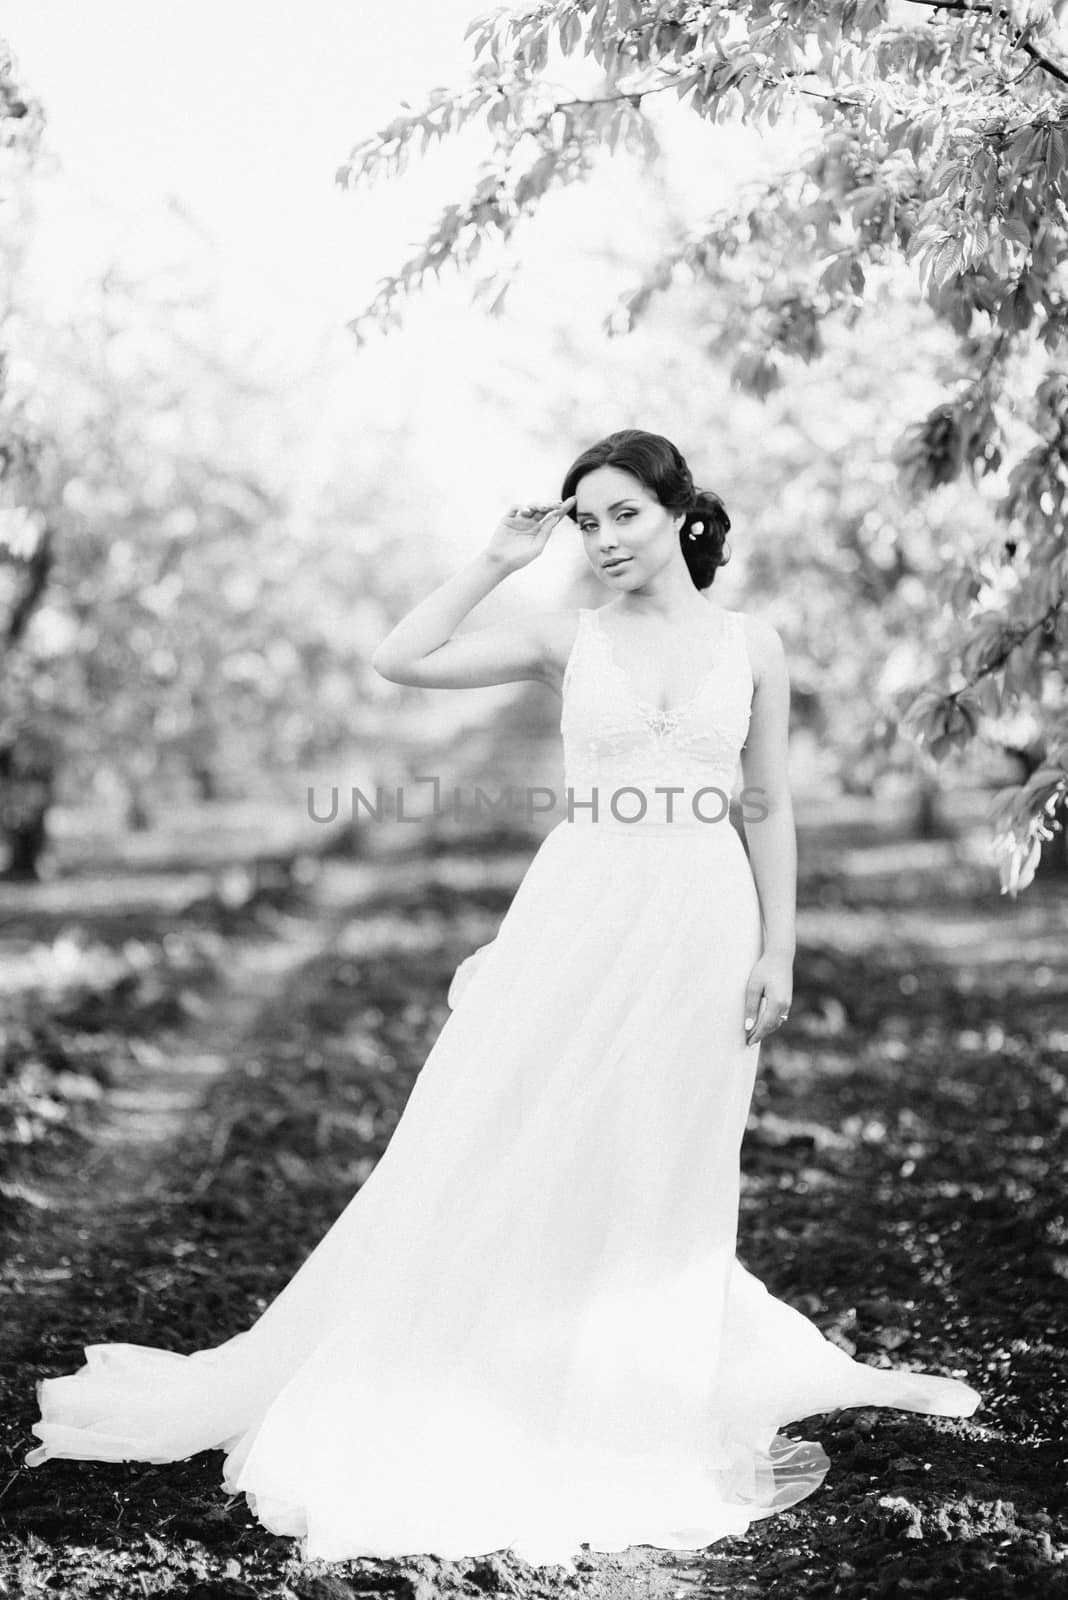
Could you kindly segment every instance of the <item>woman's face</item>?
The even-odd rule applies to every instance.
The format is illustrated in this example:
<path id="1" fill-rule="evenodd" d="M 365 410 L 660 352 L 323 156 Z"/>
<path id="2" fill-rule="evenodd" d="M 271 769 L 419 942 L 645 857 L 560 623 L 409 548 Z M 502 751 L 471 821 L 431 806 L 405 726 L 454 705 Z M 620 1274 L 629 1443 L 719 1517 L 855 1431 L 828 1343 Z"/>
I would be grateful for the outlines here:
<path id="1" fill-rule="evenodd" d="M 604 465 L 584 475 L 576 487 L 576 505 L 571 514 L 580 529 L 586 556 L 601 580 L 611 587 L 629 589 L 641 584 L 679 553 L 678 534 L 684 515 L 670 513 L 635 476 L 619 468 Z M 622 557 L 615 566 L 605 564 Z"/>

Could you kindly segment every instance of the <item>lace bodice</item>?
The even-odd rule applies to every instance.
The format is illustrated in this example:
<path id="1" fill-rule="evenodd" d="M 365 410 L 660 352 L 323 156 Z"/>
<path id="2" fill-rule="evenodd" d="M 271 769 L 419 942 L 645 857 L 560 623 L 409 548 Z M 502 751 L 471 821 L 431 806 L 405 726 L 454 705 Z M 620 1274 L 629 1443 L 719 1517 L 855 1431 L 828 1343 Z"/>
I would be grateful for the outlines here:
<path id="1" fill-rule="evenodd" d="M 688 701 L 665 712 L 643 700 L 597 609 L 580 608 L 576 634 L 562 680 L 561 732 L 563 741 L 565 797 L 574 792 L 574 821 L 610 820 L 702 825 L 724 814 L 737 777 L 739 756 L 749 729 L 753 684 L 741 613 L 728 611 L 710 615 L 711 664 Z M 596 797 L 597 811 L 581 804 Z M 670 788 L 684 791 L 672 797 L 660 791 Z"/>

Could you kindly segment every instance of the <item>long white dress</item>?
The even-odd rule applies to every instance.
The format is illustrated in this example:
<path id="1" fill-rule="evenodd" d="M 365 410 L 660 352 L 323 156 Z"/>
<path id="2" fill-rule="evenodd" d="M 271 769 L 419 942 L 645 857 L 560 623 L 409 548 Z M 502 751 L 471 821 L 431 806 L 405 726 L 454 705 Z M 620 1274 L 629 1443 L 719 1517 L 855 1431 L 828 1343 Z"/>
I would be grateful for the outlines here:
<path id="1" fill-rule="evenodd" d="M 743 1035 L 744 984 L 762 946 L 758 897 L 744 846 L 725 814 L 749 723 L 753 686 L 740 613 L 710 608 L 708 667 L 688 702 L 665 715 L 637 696 L 627 653 L 596 610 L 583 609 L 563 682 L 564 791 L 575 803 L 539 846 L 494 939 L 456 969 L 448 1015 L 379 1164 L 293 1278 L 248 1330 L 191 1355 L 124 1343 L 89 1345 L 79 1371 L 40 1381 L 35 1467 L 51 1457 L 168 1462 L 211 1447 L 226 1451 L 222 1479 L 272 1532 L 299 1537 L 308 1559 L 433 1553 L 450 1559 L 508 1548 L 531 1563 L 572 1565 L 579 1548 L 701 1548 L 813 1493 L 830 1465 L 820 1444 L 779 1435 L 781 1425 L 844 1406 L 879 1406 L 950 1416 L 970 1416 L 982 1397 L 958 1379 L 868 1365 L 851 1358 L 736 1260 L 741 1145 L 760 1052 Z"/>

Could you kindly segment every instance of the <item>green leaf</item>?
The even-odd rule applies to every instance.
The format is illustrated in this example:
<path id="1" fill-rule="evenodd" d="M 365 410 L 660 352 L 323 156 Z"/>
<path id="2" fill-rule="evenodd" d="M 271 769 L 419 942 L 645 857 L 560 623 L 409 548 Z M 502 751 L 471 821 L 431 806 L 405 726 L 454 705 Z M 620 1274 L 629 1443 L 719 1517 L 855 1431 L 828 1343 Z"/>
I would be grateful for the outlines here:
<path id="1" fill-rule="evenodd" d="M 959 271 L 963 256 L 963 246 L 960 237 L 950 237 L 945 239 L 935 252 L 931 272 L 931 282 L 936 287 L 943 287 L 945 283 Z"/>

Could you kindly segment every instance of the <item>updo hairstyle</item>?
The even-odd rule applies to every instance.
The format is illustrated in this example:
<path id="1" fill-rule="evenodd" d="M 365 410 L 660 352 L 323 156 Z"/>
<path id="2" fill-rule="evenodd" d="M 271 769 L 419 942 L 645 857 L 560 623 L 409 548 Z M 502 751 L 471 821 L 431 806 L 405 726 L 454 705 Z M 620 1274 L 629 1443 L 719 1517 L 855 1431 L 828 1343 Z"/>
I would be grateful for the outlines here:
<path id="1" fill-rule="evenodd" d="M 574 495 L 582 477 L 602 466 L 612 466 L 635 477 L 671 514 L 686 513 L 680 533 L 680 545 L 693 582 L 700 591 L 710 587 L 719 568 L 727 563 L 731 553 L 726 536 L 732 524 L 721 499 L 713 491 L 697 488 L 683 455 L 666 437 L 636 429 L 625 429 L 608 435 L 582 453 L 568 470 L 561 491 L 562 500 Z"/>

